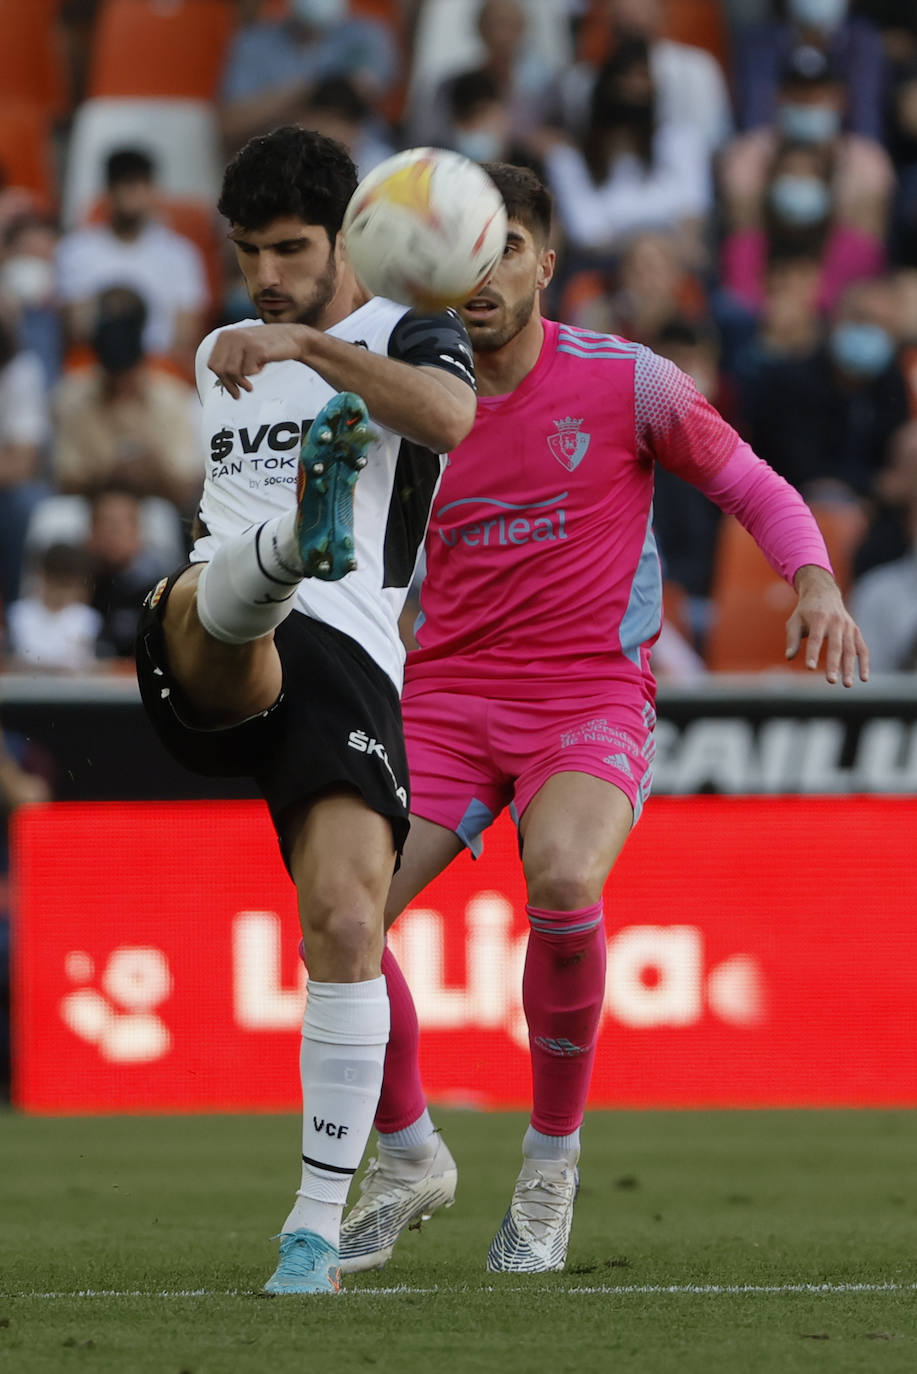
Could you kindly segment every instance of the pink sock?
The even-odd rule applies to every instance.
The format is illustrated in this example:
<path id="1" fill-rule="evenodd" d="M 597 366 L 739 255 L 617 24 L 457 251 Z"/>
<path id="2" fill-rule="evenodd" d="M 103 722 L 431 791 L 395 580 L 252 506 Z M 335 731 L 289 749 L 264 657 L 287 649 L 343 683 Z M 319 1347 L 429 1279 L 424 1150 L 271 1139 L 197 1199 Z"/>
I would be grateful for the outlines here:
<path id="1" fill-rule="evenodd" d="M 578 911 L 554 912 L 527 906 L 530 928 L 523 978 L 523 1005 L 528 1025 L 533 1077 L 533 1108 L 531 1123 L 536 1130 L 549 1135 L 569 1135 L 582 1125 L 596 1047 L 598 1029 L 605 988 L 606 948 L 602 902 Z"/>
<path id="2" fill-rule="evenodd" d="M 381 960 L 382 973 L 386 980 L 390 1004 L 391 1026 L 384 1064 L 383 1082 L 375 1119 L 376 1129 L 384 1134 L 403 1130 L 415 1122 L 425 1112 L 427 1104 L 420 1076 L 418 1057 L 419 1041 L 419 1026 L 413 998 L 403 974 L 387 944 Z"/>

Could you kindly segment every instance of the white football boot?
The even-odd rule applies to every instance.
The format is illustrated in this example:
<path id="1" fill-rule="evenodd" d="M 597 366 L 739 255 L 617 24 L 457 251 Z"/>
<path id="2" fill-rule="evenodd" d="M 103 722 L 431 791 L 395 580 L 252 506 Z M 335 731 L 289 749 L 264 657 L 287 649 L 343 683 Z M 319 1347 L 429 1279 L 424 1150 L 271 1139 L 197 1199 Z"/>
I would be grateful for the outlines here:
<path id="1" fill-rule="evenodd" d="M 493 1272 L 537 1273 L 562 1270 L 565 1265 L 572 1223 L 574 1203 L 579 1185 L 579 1177 L 575 1159 L 560 1160 L 526 1159 L 515 1186 L 510 1206 L 488 1252 L 487 1269 Z"/>
<path id="2" fill-rule="evenodd" d="M 360 1185 L 360 1194 L 343 1221 L 340 1244 L 341 1273 L 355 1273 L 384 1266 L 392 1254 L 395 1243 L 405 1229 L 418 1229 L 439 1208 L 452 1206 L 456 1194 L 457 1172 L 455 1160 L 438 1132 L 431 1139 L 429 1154 L 417 1161 L 387 1152 L 380 1141 L 376 1158 L 371 1159 Z"/>

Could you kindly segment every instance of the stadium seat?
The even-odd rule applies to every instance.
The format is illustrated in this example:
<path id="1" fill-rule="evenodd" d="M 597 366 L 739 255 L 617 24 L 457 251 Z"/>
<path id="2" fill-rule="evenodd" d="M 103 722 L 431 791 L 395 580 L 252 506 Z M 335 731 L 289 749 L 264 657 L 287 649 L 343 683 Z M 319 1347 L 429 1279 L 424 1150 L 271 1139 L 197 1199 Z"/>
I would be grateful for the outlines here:
<path id="1" fill-rule="evenodd" d="M 20 101 L 39 108 L 55 116 L 63 114 L 67 107 L 68 95 L 61 37 L 55 22 L 58 0 L 0 0 L 0 90 L 4 101 Z"/>
<path id="2" fill-rule="evenodd" d="M 753 672 L 798 667 L 798 661 L 787 665 L 785 658 L 785 626 L 795 604 L 795 592 L 770 566 L 755 542 L 734 517 L 724 517 L 721 522 L 716 546 L 712 592 L 712 621 L 705 646 L 705 659 L 712 672 Z"/>
<path id="3" fill-rule="evenodd" d="M 113 97 L 169 97 L 178 99 L 211 100 L 216 96 L 227 46 L 237 22 L 237 6 L 230 0 L 172 0 L 167 5 L 160 0 L 103 0 L 97 18 L 91 49 L 87 92 L 90 98 Z"/>
<path id="4" fill-rule="evenodd" d="M 718 60 L 724 72 L 729 72 L 731 58 L 728 32 L 721 5 L 717 0 L 665 0 L 664 11 L 664 34 L 667 39 L 705 49 Z"/>
<path id="5" fill-rule="evenodd" d="M 853 580 L 853 562 L 855 553 L 865 536 L 868 525 L 868 519 L 862 507 L 854 501 L 825 501 L 812 500 L 810 506 L 822 532 L 838 584 L 845 596 L 850 592 Z"/>
<path id="6" fill-rule="evenodd" d="M 44 107 L 20 101 L 9 101 L 0 98 L 0 167 L 5 185 L 26 188 L 48 209 L 56 207 L 57 195 L 52 148 L 52 114 Z"/>
<path id="7" fill-rule="evenodd" d="M 796 603 L 793 589 L 773 571 L 753 539 L 733 517 L 722 519 L 716 549 L 712 593 L 713 617 L 705 648 L 705 660 L 712 671 L 747 672 L 788 668 L 794 671 L 805 670 L 802 654 L 788 664 L 785 659 L 785 624 Z M 821 529 L 838 584 L 845 595 L 851 584 L 853 555 L 866 530 L 867 518 L 857 503 L 813 502 L 811 508 Z"/>
<path id="8" fill-rule="evenodd" d="M 74 118 L 62 195 L 62 219 L 67 229 L 85 219 L 104 188 L 105 160 L 116 147 L 135 145 L 146 149 L 155 160 L 157 185 L 167 197 L 203 201 L 212 206 L 218 198 L 222 173 L 222 154 L 215 109 L 207 102 L 191 100 L 147 99 L 89 99 L 78 107 Z"/>

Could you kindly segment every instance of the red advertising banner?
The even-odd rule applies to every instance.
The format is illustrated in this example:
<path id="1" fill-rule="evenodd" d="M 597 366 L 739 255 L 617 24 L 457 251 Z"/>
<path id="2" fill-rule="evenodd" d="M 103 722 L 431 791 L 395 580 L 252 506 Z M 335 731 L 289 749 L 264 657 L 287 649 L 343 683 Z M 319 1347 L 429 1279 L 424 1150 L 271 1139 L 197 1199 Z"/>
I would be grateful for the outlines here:
<path id="1" fill-rule="evenodd" d="M 602 1034 L 592 1091 L 594 1106 L 917 1105 L 917 866 L 913 861 L 917 799 L 749 799 L 700 797 L 652 800 L 606 887 L 608 975 Z M 14 1101 L 33 1112 L 284 1110 L 299 1107 L 298 1040 L 305 995 L 294 898 L 264 808 L 257 802 L 56 804 L 18 812 L 14 829 Z M 527 926 L 514 827 L 505 818 L 489 831 L 480 861 L 463 856 L 402 916 L 391 938 L 418 1002 L 426 1086 L 432 1100 L 486 1107 L 528 1105 L 529 1069 L 520 988 Z"/>

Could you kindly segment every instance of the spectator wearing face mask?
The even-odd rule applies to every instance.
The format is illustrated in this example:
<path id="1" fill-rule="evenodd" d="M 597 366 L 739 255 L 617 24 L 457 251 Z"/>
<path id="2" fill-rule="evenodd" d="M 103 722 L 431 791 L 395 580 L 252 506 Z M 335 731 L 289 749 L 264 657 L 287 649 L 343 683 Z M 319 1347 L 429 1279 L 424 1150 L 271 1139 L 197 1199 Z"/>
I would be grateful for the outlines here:
<path id="1" fill-rule="evenodd" d="M 18 312 L 20 337 L 24 348 L 39 357 L 44 371 L 46 386 L 50 387 L 57 379 L 61 368 L 63 349 L 63 325 L 57 299 L 54 261 L 59 237 L 55 224 L 47 217 L 31 211 L 11 219 L 3 228 L 0 252 L 0 294 L 11 300 Z"/>
<path id="2" fill-rule="evenodd" d="M 510 162 L 518 165 L 532 161 L 525 148 L 512 140 L 509 110 L 501 99 L 494 81 L 485 70 L 463 73 L 448 82 L 449 120 L 442 142 L 475 162 Z"/>
<path id="3" fill-rule="evenodd" d="M 143 301 L 130 288 L 114 287 L 101 294 L 97 301 L 91 342 L 96 364 L 65 374 L 52 396 L 55 435 L 52 458 L 59 491 L 89 497 L 99 488 L 115 482 L 143 496 L 159 496 L 172 502 L 181 513 L 193 514 L 203 483 L 203 462 L 194 423 L 195 393 L 185 382 L 148 364 L 143 347 L 145 309 Z"/>
<path id="4" fill-rule="evenodd" d="M 739 127 L 747 130 L 772 123 L 776 111 L 781 68 L 795 47 L 810 46 L 823 54 L 837 69 L 845 91 L 844 122 L 846 129 L 877 140 L 882 139 L 887 70 L 881 35 L 869 20 L 850 13 L 850 0 L 785 0 L 784 17 L 737 30 L 734 48 L 734 92 Z"/>
<path id="5" fill-rule="evenodd" d="M 329 77 L 347 77 L 374 109 L 393 88 L 399 75 L 400 59 L 395 36 L 385 24 L 368 17 L 352 15 L 349 0 L 289 0 L 285 16 L 257 18 L 241 27 L 230 46 L 223 73 L 219 98 L 219 112 L 227 153 L 235 151 L 251 138 L 284 124 L 300 123 L 317 84 Z"/>
<path id="6" fill-rule="evenodd" d="M 723 286 L 752 311 L 759 314 L 765 305 L 767 264 L 773 256 L 810 258 L 818 263 L 817 309 L 830 312 L 844 288 L 857 279 L 879 276 L 885 269 L 885 246 L 880 238 L 837 220 L 833 198 L 833 157 L 829 146 L 787 142 L 777 148 L 766 185 L 763 226 L 738 229 L 724 239 L 721 251 L 721 277 Z"/>
<path id="7" fill-rule="evenodd" d="M 418 71 L 406 116 L 410 142 L 458 147 L 457 126 L 471 122 L 471 106 L 477 92 L 487 92 L 487 99 L 500 105 L 500 138 L 508 148 L 543 122 L 546 100 L 557 75 L 533 43 L 529 16 L 521 0 L 482 0 L 473 23 L 480 46 L 480 60 L 463 70 L 453 71 L 432 87 Z M 472 147 L 483 148 L 482 120 L 473 129 Z M 492 157 L 468 153 L 475 161 L 496 160 Z"/>
<path id="8" fill-rule="evenodd" d="M 831 155 L 832 198 L 835 221 L 884 239 L 887 231 L 889 210 L 896 178 L 888 153 L 876 138 L 843 130 L 845 88 L 840 70 L 819 48 L 809 45 L 791 50 L 781 71 L 773 120 L 733 140 L 722 152 L 717 171 L 726 226 L 729 230 L 763 225 L 769 171 L 781 142 L 804 143 Z"/>
<path id="9" fill-rule="evenodd" d="M 624 242 L 640 230 L 663 229 L 677 235 L 686 263 L 700 259 L 712 197 L 709 152 L 703 139 L 694 127 L 658 120 L 656 90 L 650 68 L 648 44 L 636 38 L 621 45 L 598 74 L 592 96 L 588 126 L 580 147 L 546 134 L 532 142 L 535 149 L 543 154 L 545 174 L 556 199 L 558 216 L 570 249 L 582 259 L 616 256 Z"/>
<path id="10" fill-rule="evenodd" d="M 810 500 L 828 498 L 865 499 L 870 495 L 876 474 L 885 460 L 890 436 L 908 417 L 907 389 L 898 360 L 898 313 L 893 281 L 884 278 L 854 283 L 845 290 L 833 312 L 824 341 L 807 358 L 781 354 L 765 360 L 743 389 L 747 436 L 757 452 Z"/>

